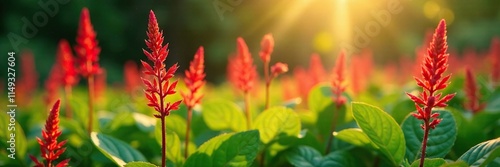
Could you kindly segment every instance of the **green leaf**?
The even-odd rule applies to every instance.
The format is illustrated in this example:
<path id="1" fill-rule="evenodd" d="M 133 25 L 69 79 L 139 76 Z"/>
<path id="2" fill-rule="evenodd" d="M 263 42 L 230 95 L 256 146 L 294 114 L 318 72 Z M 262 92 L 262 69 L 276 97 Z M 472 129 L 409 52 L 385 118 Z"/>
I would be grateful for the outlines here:
<path id="1" fill-rule="evenodd" d="M 500 111 L 500 89 L 496 89 L 490 96 L 487 101 L 486 103 L 486 107 L 484 109 L 485 112 L 494 113 L 499 113 Z"/>
<path id="2" fill-rule="evenodd" d="M 157 167 L 157 166 L 148 162 L 131 162 L 129 163 L 128 163 L 124 166 L 127 167 Z"/>
<path id="3" fill-rule="evenodd" d="M 6 112 L 2 114 L 1 113 L 0 120 L 0 137 L 1 141 L 0 142 L 0 147 L 1 145 L 3 151 L 7 152 L 7 156 L 11 156 L 12 154 L 15 158 L 19 158 L 20 160 L 24 160 L 26 155 L 27 145 L 27 140 L 24 132 L 22 128 L 19 123 L 15 119 L 17 118 L 8 116 L 11 114 L 5 114 Z M 12 150 L 8 148 L 13 148 Z M 18 112 L 17 110 L 15 114 Z"/>
<path id="4" fill-rule="evenodd" d="M 444 159 L 440 158 L 425 158 L 424 161 L 424 167 L 440 167 L 442 165 L 446 164 L 446 161 Z M 414 161 L 411 165 L 411 167 L 419 167 L 420 163 L 420 160 L 416 160 L 418 161 Z"/>
<path id="5" fill-rule="evenodd" d="M 449 163 L 439 166 L 442 167 L 469 167 L 469 166 L 466 162 L 459 160 L 460 161 L 451 162 L 447 162 Z"/>
<path id="6" fill-rule="evenodd" d="M 405 152 L 405 141 L 403 133 L 401 129 L 396 122 L 390 115 L 378 108 L 374 106 L 365 103 L 357 102 L 353 102 L 352 107 L 354 118 L 358 125 L 373 143 L 378 146 L 380 150 L 395 165 L 399 165 L 403 161 Z"/>
<path id="7" fill-rule="evenodd" d="M 166 149 L 167 155 L 167 159 L 171 161 L 178 166 L 182 164 L 184 159 L 182 154 L 181 151 L 181 145 L 182 145 L 179 137 L 175 132 L 168 129 L 166 129 L 166 137 L 167 151 Z M 162 140 L 161 121 L 157 121 L 156 127 L 155 130 L 155 136 L 156 140 L 160 147 L 158 150 L 160 150 L 161 152 Z"/>
<path id="8" fill-rule="evenodd" d="M 155 124 L 157 119 L 156 119 L 153 117 L 149 116 L 139 113 L 134 112 L 132 115 L 135 121 L 136 125 L 141 131 L 146 132 L 151 132 L 155 130 Z"/>
<path id="9" fill-rule="evenodd" d="M 431 129 L 429 133 L 426 151 L 426 158 L 444 158 L 450 151 L 454 144 L 457 136 L 457 127 L 456 122 L 453 116 L 450 112 L 443 110 L 436 110 L 432 112 L 436 112 L 440 114 L 439 118 L 443 118 L 441 122 L 435 129 Z M 401 126 L 403 130 L 405 138 L 406 144 L 406 153 L 405 157 L 411 162 L 412 162 L 420 158 L 421 152 L 421 148 L 424 132 L 420 126 L 423 122 L 417 119 L 410 114 L 403 122 Z"/>
<path id="10" fill-rule="evenodd" d="M 178 135 L 181 140 L 185 140 L 186 134 L 187 125 L 186 121 L 182 116 L 174 114 L 171 114 L 165 118 L 166 129 L 167 129 L 174 132 Z M 161 121 L 158 120 L 156 125 L 161 124 Z M 193 137 L 192 130 L 189 132 L 191 137 L 192 135 Z"/>
<path id="11" fill-rule="evenodd" d="M 285 107 L 279 106 L 281 107 L 273 107 L 269 109 L 264 111 L 259 115 L 257 117 L 254 124 L 255 128 L 259 130 L 260 134 L 260 140 L 265 144 L 267 144 L 282 137 L 289 136 L 298 136 L 300 132 L 301 126 L 300 118 L 298 116 L 293 110 Z"/>
<path id="12" fill-rule="evenodd" d="M 256 130 L 246 131 L 237 133 L 233 133 L 223 134 L 215 137 L 206 142 L 199 147 L 197 151 L 190 156 L 186 161 L 185 166 L 189 166 L 198 167 L 196 166 L 205 167 L 234 166 L 251 166 L 255 158 L 256 158 L 259 146 L 259 132 Z"/>
<path id="13" fill-rule="evenodd" d="M 339 132 L 334 132 L 333 135 L 338 139 L 344 141 L 353 145 L 363 147 L 377 150 L 378 148 L 368 137 L 361 129 L 357 128 L 349 128 L 351 129 L 346 129 Z"/>
<path id="14" fill-rule="evenodd" d="M 299 167 L 328 167 L 333 166 L 337 167 L 346 166 L 353 166 L 353 161 L 351 156 L 347 152 L 339 151 L 332 152 L 324 157 L 318 151 L 311 147 L 307 146 L 298 146 L 289 151 L 286 155 L 286 159 L 293 165 Z"/>
<path id="15" fill-rule="evenodd" d="M 211 100 L 213 101 L 204 102 L 202 105 L 203 113 L 202 111 L 202 116 L 208 127 L 213 130 L 231 130 L 235 132 L 241 131 L 245 129 L 246 121 L 242 111 L 237 105 L 230 101 L 224 100 Z"/>
<path id="16" fill-rule="evenodd" d="M 471 148 L 458 159 L 466 162 L 471 166 L 482 166 L 486 165 L 492 161 L 496 158 L 500 157 L 500 138 L 496 138 L 491 140 L 480 143 L 476 145 Z"/>
<path id="17" fill-rule="evenodd" d="M 145 157 L 138 151 L 126 143 L 122 141 L 106 135 L 97 133 L 92 131 L 91 135 L 91 139 L 93 143 L 98 149 L 101 152 L 107 157 L 114 162 L 119 166 L 122 166 L 129 162 L 138 161 L 146 161 Z"/>

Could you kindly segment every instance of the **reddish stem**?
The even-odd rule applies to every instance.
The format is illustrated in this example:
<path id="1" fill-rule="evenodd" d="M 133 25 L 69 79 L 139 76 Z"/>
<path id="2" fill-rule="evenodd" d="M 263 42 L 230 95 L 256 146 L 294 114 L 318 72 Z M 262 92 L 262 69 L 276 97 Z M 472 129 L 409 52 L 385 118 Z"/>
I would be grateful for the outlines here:
<path id="1" fill-rule="evenodd" d="M 163 116 L 159 119 L 161 120 L 162 136 L 162 167 L 166 167 L 166 151 L 167 147 L 166 142 L 166 137 L 165 120 L 165 116 Z"/>
<path id="2" fill-rule="evenodd" d="M 420 164 L 420 165 L 418 166 L 423 167 L 426 153 L 426 148 L 427 144 L 428 136 L 430 130 L 429 121 L 427 120 L 425 120 L 424 124 L 425 128 L 424 131 L 424 135 L 422 145 L 421 155 Z"/>
<path id="3" fill-rule="evenodd" d="M 89 111 L 88 126 L 88 130 L 89 136 L 92 131 L 93 121 L 93 109 L 94 101 L 93 103 L 95 91 L 94 82 L 94 76 L 92 75 L 91 74 L 88 78 L 88 84 L 89 98 L 88 102 Z"/>
<path id="4" fill-rule="evenodd" d="M 269 98 L 270 91 L 269 93 L 270 88 L 271 78 L 269 76 L 269 62 L 264 62 L 264 72 L 266 83 L 266 95 L 265 106 L 265 110 L 269 108 L 269 99 L 270 97 Z"/>
<path id="5" fill-rule="evenodd" d="M 189 134 L 191 127 L 192 112 L 192 108 L 188 107 L 187 114 L 187 125 L 186 132 L 185 147 L 185 151 L 184 156 L 187 160 L 188 154 L 189 156 L 188 150 L 189 152 L 189 143 L 190 139 L 189 141 L 190 136 Z"/>
<path id="6" fill-rule="evenodd" d="M 246 92 L 244 94 L 245 111 L 245 112 L 247 124 L 247 130 L 250 130 L 251 126 L 251 120 L 249 108 L 249 94 L 250 93 Z"/>

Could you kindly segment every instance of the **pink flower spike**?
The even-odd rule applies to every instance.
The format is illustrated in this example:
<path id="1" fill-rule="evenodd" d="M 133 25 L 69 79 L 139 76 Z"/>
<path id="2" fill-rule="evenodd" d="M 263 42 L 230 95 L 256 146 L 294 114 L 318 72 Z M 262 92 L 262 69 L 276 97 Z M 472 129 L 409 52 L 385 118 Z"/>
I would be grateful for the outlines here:
<path id="1" fill-rule="evenodd" d="M 261 48 L 262 48 L 259 54 L 262 61 L 269 63 L 271 58 L 270 58 L 274 48 L 274 39 L 272 35 L 273 34 L 266 34 L 263 38 L 261 42 Z"/>

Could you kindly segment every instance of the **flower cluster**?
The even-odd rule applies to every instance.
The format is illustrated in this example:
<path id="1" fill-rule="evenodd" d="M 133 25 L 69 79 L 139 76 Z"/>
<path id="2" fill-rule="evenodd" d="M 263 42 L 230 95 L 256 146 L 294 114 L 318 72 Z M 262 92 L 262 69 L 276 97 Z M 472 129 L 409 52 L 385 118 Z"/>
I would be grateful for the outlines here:
<path id="1" fill-rule="evenodd" d="M 145 78 L 141 78 L 146 87 L 145 94 L 148 100 L 148 106 L 154 107 L 154 109 L 160 113 L 154 116 L 158 118 L 163 118 L 169 115 L 171 110 L 178 110 L 181 100 L 177 101 L 173 103 L 165 102 L 166 95 L 172 95 L 176 93 L 175 89 L 178 81 L 170 82 L 169 80 L 173 77 L 178 67 L 177 63 L 166 70 L 166 66 L 164 63 L 168 55 L 168 44 L 163 46 L 163 32 L 159 31 L 157 20 L 153 11 L 150 11 L 149 18 L 148 29 L 147 34 L 148 38 L 145 42 L 147 46 L 151 51 L 150 52 L 143 49 L 143 52 L 149 60 L 153 62 L 153 66 L 142 60 L 141 62 L 144 68 L 144 74 L 147 76 L 153 76 L 152 80 Z"/>
<path id="2" fill-rule="evenodd" d="M 185 76 L 184 81 L 189 90 L 189 92 L 182 92 L 182 97 L 183 95 L 184 102 L 188 108 L 192 108 L 197 104 L 198 104 L 203 96 L 202 94 L 197 94 L 198 90 L 205 84 L 204 77 L 205 79 L 204 66 L 204 48 L 200 46 L 194 57 L 194 60 L 190 62 L 190 67 L 185 72 Z"/>
<path id="3" fill-rule="evenodd" d="M 94 75 L 100 72 L 100 68 L 98 63 L 100 48 L 96 39 L 96 34 L 93 28 L 90 18 L 89 12 L 87 8 L 83 8 L 81 12 L 79 24 L 77 37 L 76 39 L 77 45 L 75 46 L 75 50 L 76 54 L 80 57 L 78 61 L 79 68 L 79 72 L 82 76 L 86 78 L 90 76 Z"/>
<path id="4" fill-rule="evenodd" d="M 75 68 L 75 63 L 74 63 L 72 51 L 70 45 L 68 41 L 64 39 L 63 39 L 59 41 L 59 43 L 57 53 L 57 62 L 61 67 L 61 71 L 62 75 L 61 79 L 64 86 L 68 86 L 72 87 L 78 83 L 78 74 Z"/>
<path id="5" fill-rule="evenodd" d="M 66 159 L 57 164 L 58 165 L 53 164 L 55 160 L 57 160 L 61 154 L 63 154 L 66 149 L 62 147 L 65 145 L 66 141 L 58 142 L 57 139 L 62 133 L 59 128 L 59 116 L 60 100 L 57 100 L 52 108 L 48 117 L 45 124 L 45 130 L 42 130 L 42 136 L 43 140 L 39 138 L 36 138 L 40 146 L 40 150 L 42 155 L 42 158 L 46 160 L 46 164 L 39 161 L 33 156 L 30 155 L 30 157 L 36 165 L 36 167 L 57 167 L 68 166 L 68 164 L 70 159 Z"/>
<path id="6" fill-rule="evenodd" d="M 480 97 L 479 95 L 479 91 L 476 83 L 476 79 L 470 68 L 466 68 L 466 72 L 465 87 L 464 87 L 467 98 L 467 100 L 465 103 L 465 108 L 469 110 L 474 113 L 476 113 L 483 109 L 484 108 L 484 104 L 481 104 L 479 101 Z"/>
<path id="7" fill-rule="evenodd" d="M 443 74 L 446 70 L 448 66 L 448 56 L 447 49 L 446 24 L 444 20 L 441 20 L 433 35 L 433 38 L 427 50 L 427 54 L 422 65 L 421 70 L 423 79 L 415 78 L 417 85 L 423 88 L 423 91 L 417 96 L 407 93 L 410 99 L 415 102 L 417 113 L 412 115 L 417 118 L 424 121 L 424 123 L 421 127 L 425 130 L 429 128 L 433 129 L 440 123 L 441 119 L 438 119 L 439 113 L 432 113 L 432 108 L 437 107 L 445 107 L 447 102 L 451 100 L 456 94 L 449 94 L 444 96 L 440 93 L 436 92 L 445 88 L 446 88 L 449 83 L 450 75 L 444 76 L 443 78 Z"/>
<path id="8" fill-rule="evenodd" d="M 254 87 L 257 74 L 255 65 L 253 64 L 253 60 L 246 44 L 243 38 L 239 37 L 237 40 L 237 56 L 235 62 L 234 60 L 235 65 L 232 67 L 237 67 L 235 69 L 237 76 L 237 87 L 241 90 L 246 94 L 247 93 Z"/>
<path id="9" fill-rule="evenodd" d="M 337 58 L 336 63 L 333 69 L 333 76 L 331 84 L 332 85 L 332 89 L 333 99 L 335 103 L 337 108 L 339 108 L 347 102 L 346 98 L 342 95 L 346 88 L 345 81 L 345 73 L 344 69 L 345 61 L 345 54 L 342 50 Z"/>

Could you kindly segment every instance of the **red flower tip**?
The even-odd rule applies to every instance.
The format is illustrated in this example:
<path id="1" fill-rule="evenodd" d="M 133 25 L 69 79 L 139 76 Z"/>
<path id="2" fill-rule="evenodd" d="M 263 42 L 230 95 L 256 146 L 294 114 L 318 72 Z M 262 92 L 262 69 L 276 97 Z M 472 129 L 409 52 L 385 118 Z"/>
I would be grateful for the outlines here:
<path id="1" fill-rule="evenodd" d="M 75 68 L 75 63 L 73 57 L 72 51 L 70 45 L 68 41 L 62 38 L 59 42 L 57 54 L 57 58 L 58 64 L 62 65 L 61 66 L 62 76 L 62 83 L 64 86 L 68 86 L 72 87 L 78 83 L 78 74 Z"/>
<path id="2" fill-rule="evenodd" d="M 78 61 L 80 74 L 84 77 L 88 77 L 96 74 L 100 72 L 100 68 L 98 62 L 98 57 L 100 52 L 100 48 L 96 39 L 96 34 L 93 28 L 90 18 L 89 12 L 87 8 L 83 8 L 81 14 L 79 23 L 78 34 L 76 40 L 77 44 L 75 47 L 76 54 L 80 57 Z"/>
<path id="3" fill-rule="evenodd" d="M 288 70 L 288 65 L 284 63 L 279 62 L 277 63 L 271 67 L 271 72 L 273 77 L 275 77 L 281 74 L 288 72 L 289 68 Z"/>
<path id="4" fill-rule="evenodd" d="M 53 161 L 57 160 L 62 153 L 66 150 L 62 147 L 65 145 L 66 141 L 58 142 L 57 139 L 62 133 L 59 128 L 59 114 L 60 100 L 57 100 L 51 110 L 45 124 L 45 130 L 42 130 L 42 139 L 37 138 L 43 158 L 47 161 L 47 165 L 45 165 L 41 162 L 40 162 L 34 157 L 30 155 L 30 158 L 35 162 L 36 166 L 45 166 L 49 167 L 56 166 L 68 166 L 69 159 L 64 160 L 57 165 L 52 165 Z"/>
<path id="5" fill-rule="evenodd" d="M 188 108 L 192 108 L 197 104 L 199 103 L 203 95 L 198 93 L 198 90 L 205 84 L 204 77 L 205 79 L 204 66 L 204 47 L 200 46 L 194 57 L 194 58 L 190 63 L 190 67 L 185 72 L 185 76 L 184 81 L 189 90 L 189 92 L 183 92 L 181 95 L 183 96 L 184 102 Z"/>
<path id="6" fill-rule="evenodd" d="M 421 67 L 422 79 L 415 78 L 417 85 L 423 88 L 423 92 L 418 97 L 407 93 L 410 99 L 415 102 L 417 108 L 418 114 L 414 115 L 416 118 L 424 121 L 424 125 L 421 127 L 428 127 L 433 128 L 440 123 L 440 119 L 437 119 L 437 115 L 432 114 L 432 107 L 445 107 L 447 102 L 451 100 L 456 94 L 449 94 L 442 97 L 440 92 L 438 95 L 437 91 L 441 90 L 447 87 L 450 75 L 443 77 L 443 74 L 446 70 L 448 66 L 448 57 L 447 48 L 446 23 L 443 18 L 435 30 L 432 40 L 428 46 L 426 54 Z M 421 104 L 424 107 L 420 107 Z"/>
<path id="7" fill-rule="evenodd" d="M 152 107 L 160 113 L 154 116 L 161 118 L 169 115 L 172 110 L 177 110 L 181 100 L 172 103 L 164 101 L 167 95 L 172 95 L 176 93 L 175 89 L 178 81 L 170 82 L 179 66 L 176 63 L 167 70 L 164 62 L 168 55 L 168 44 L 163 45 L 163 36 L 159 29 L 156 18 L 153 11 L 150 11 L 149 17 L 147 34 L 148 38 L 145 42 L 147 46 L 151 51 L 150 52 L 144 49 L 143 52 L 149 60 L 153 62 L 152 66 L 145 61 L 141 61 L 144 68 L 144 74 L 147 76 L 151 76 L 151 80 L 147 77 L 141 78 L 146 88 L 145 95 L 148 100 L 148 106 Z"/>
<path id="8" fill-rule="evenodd" d="M 270 62 L 270 58 L 273 51 L 274 45 L 274 39 L 272 35 L 273 34 L 266 34 L 263 38 L 261 42 L 261 46 L 260 57 L 263 62 Z"/>
<path id="9" fill-rule="evenodd" d="M 467 97 L 467 100 L 465 104 L 465 108 L 473 112 L 474 113 L 476 113 L 483 109 L 484 105 L 479 102 L 480 97 L 479 94 L 476 82 L 476 79 L 470 68 L 467 67 L 466 70 L 466 74 L 465 85 L 464 89 Z"/>
<path id="10" fill-rule="evenodd" d="M 342 95 L 346 88 L 345 81 L 345 74 L 344 70 L 345 60 L 345 54 L 342 50 L 337 58 L 335 66 L 333 69 L 333 75 L 331 83 L 332 85 L 332 90 L 333 98 L 337 107 L 339 107 L 344 104 L 345 104 L 346 100 L 346 98 Z"/>
<path id="11" fill-rule="evenodd" d="M 253 60 L 251 56 L 247 46 L 243 38 L 239 37 L 237 39 L 237 50 L 238 50 L 235 65 L 238 76 L 237 84 L 238 88 L 244 92 L 245 93 L 249 92 L 254 86 L 254 84 L 257 75 L 256 68 L 253 64 Z"/>

